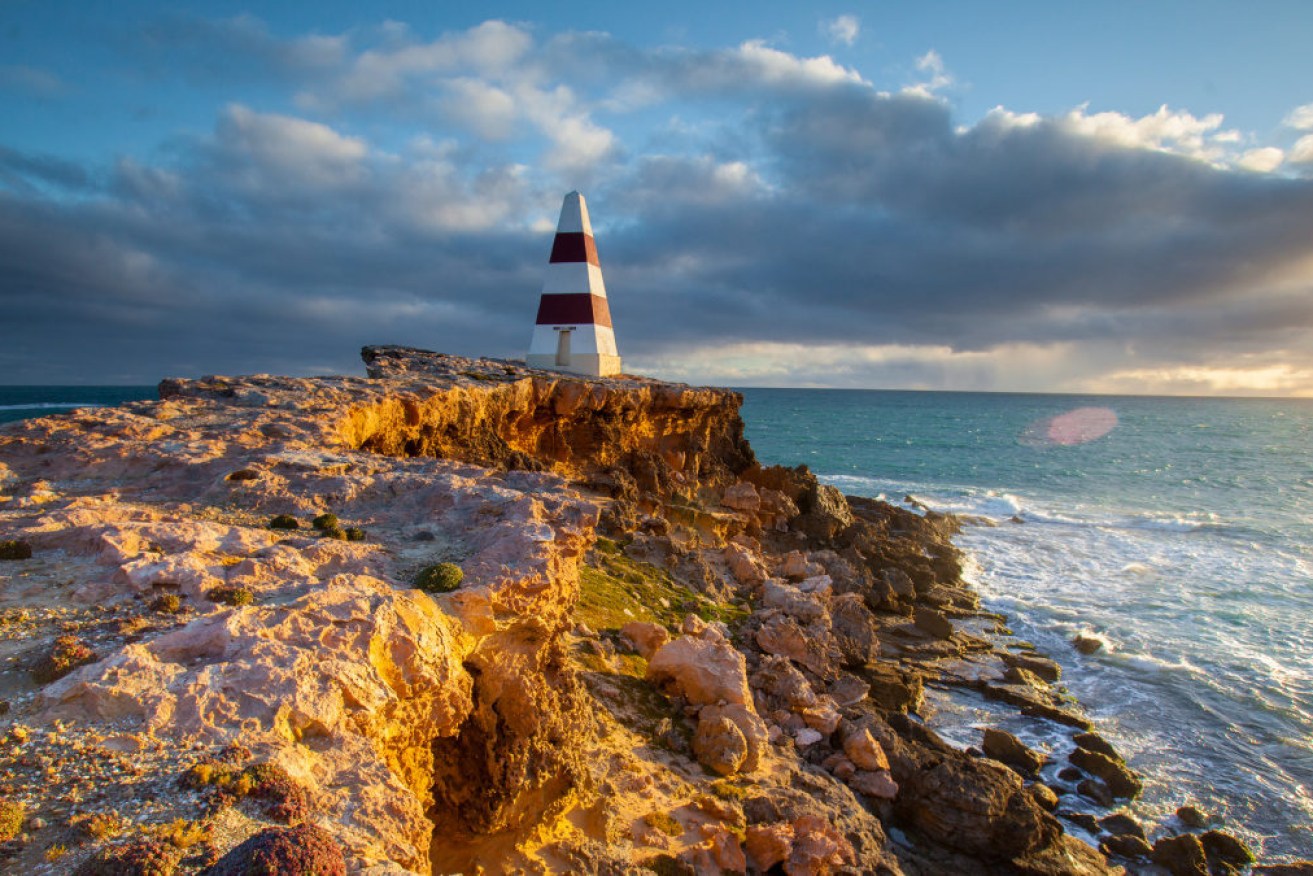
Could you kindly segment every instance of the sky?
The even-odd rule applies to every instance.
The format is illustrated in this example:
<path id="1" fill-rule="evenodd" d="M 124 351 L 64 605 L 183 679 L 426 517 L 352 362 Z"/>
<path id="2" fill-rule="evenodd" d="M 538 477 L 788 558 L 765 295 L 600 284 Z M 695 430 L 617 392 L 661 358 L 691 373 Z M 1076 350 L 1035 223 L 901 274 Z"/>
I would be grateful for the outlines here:
<path id="1" fill-rule="evenodd" d="M 169 375 L 361 373 L 361 345 L 397 343 L 461 355 L 524 356 L 562 195 L 575 188 L 587 197 L 625 370 L 669 379 L 731 385 L 1071 392 L 1313 396 L 1313 3 L 1296 0 L 1058 3 L 897 2 L 607 3 L 173 3 L 0 1 L 0 384 L 149 384 Z"/>

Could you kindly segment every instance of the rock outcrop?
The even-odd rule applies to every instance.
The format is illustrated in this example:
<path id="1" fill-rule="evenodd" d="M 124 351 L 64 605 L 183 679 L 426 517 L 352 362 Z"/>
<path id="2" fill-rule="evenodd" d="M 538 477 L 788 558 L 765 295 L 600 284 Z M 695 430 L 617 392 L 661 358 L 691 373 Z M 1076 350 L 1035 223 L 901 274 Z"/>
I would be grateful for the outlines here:
<path id="1" fill-rule="evenodd" d="M 950 746 L 919 716 L 927 683 L 995 697 L 1025 713 L 1086 730 L 1089 722 L 1053 687 L 1057 666 L 1024 648 L 1004 649 L 979 633 L 993 622 L 961 579 L 952 518 L 844 495 L 806 470 L 759 466 L 744 438 L 737 394 L 633 378 L 590 379 L 393 347 L 365 348 L 369 378 L 213 377 L 162 382 L 159 401 L 27 421 L 0 429 L 0 536 L 32 551 L 6 562 L 0 657 L 30 667 L 63 635 L 91 655 L 58 679 L 0 674 L 0 795 L 21 800 L 28 833 L 0 851 L 28 870 L 48 845 L 64 844 L 70 868 L 103 852 L 113 835 L 169 845 L 181 873 L 235 858 L 297 824 L 326 828 L 349 872 L 763 872 L 778 866 L 787 874 L 976 872 L 1113 873 L 1101 852 L 1067 835 L 1059 818 L 1077 798 L 1077 780 L 1106 782 L 1128 797 L 1139 782 L 1116 754 L 1078 744 L 1067 781 L 1013 736 L 986 736 L 986 758 Z M 253 777 L 277 776 L 296 806 L 268 807 Z M 420 574 L 446 562 L 464 573 L 440 578 Z"/>

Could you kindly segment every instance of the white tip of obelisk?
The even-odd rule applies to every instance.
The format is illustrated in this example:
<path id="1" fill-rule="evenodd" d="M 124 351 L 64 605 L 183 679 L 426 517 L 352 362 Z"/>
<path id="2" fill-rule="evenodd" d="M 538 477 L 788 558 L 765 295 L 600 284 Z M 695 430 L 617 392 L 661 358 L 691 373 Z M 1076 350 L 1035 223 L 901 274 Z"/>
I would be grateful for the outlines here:
<path id="1" fill-rule="evenodd" d="M 557 233 L 577 233 L 581 232 L 592 236 L 592 230 L 585 201 L 582 195 L 577 191 L 572 191 L 565 196 L 561 210 L 557 228 Z"/>

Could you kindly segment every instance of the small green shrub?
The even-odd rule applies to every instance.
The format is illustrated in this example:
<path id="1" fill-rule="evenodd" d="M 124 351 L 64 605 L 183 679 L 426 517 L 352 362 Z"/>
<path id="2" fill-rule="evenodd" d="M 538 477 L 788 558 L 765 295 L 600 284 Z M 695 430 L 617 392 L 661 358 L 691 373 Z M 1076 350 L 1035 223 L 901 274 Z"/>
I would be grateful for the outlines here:
<path id="1" fill-rule="evenodd" d="M 157 613 L 166 614 L 175 614 L 181 609 L 181 598 L 176 594 L 168 593 L 155 597 L 149 604 L 150 610 Z"/>
<path id="2" fill-rule="evenodd" d="M 7 800 L 0 800 L 0 842 L 12 840 L 20 833 L 26 814 L 24 806 L 20 803 Z"/>
<path id="3" fill-rule="evenodd" d="M 32 548 L 28 542 L 20 540 L 6 540 L 0 542 L 0 560 L 20 560 L 32 558 Z"/>
<path id="4" fill-rule="evenodd" d="M 344 530 L 345 536 L 347 541 L 359 542 L 365 540 L 366 534 L 363 529 L 356 527 L 349 527 Z"/>
<path id="5" fill-rule="evenodd" d="M 242 587 L 235 587 L 221 586 L 211 590 L 206 594 L 207 598 L 214 602 L 235 607 L 247 605 L 253 602 L 255 596 L 249 589 Z"/>
<path id="6" fill-rule="evenodd" d="M 668 813 L 654 811 L 644 816 L 642 820 L 649 826 L 656 829 L 669 836 L 674 837 L 683 836 L 684 828 L 680 822 Z"/>
<path id="7" fill-rule="evenodd" d="M 345 857 L 339 844 L 326 831 L 311 824 L 303 824 L 293 828 L 268 828 L 249 838 L 231 850 L 206 872 L 211 876 L 247 876 L 253 874 L 314 874 L 316 876 L 346 876 Z"/>
<path id="8" fill-rule="evenodd" d="M 321 529 L 321 535 L 326 538 L 341 540 L 347 540 L 347 536 L 345 531 L 337 526 Z"/>
<path id="9" fill-rule="evenodd" d="M 280 530 L 294 530 L 299 529 L 300 523 L 294 516 L 286 514 L 280 514 L 271 518 L 268 524 L 268 528 Z"/>
<path id="10" fill-rule="evenodd" d="M 248 481 L 257 479 L 260 475 L 257 471 L 250 469 L 242 469 L 233 472 L 228 475 L 226 479 L 230 481 Z"/>
<path id="11" fill-rule="evenodd" d="M 94 662 L 98 659 L 97 655 L 77 637 L 72 635 L 64 635 L 56 639 L 50 652 L 41 659 L 32 671 L 34 679 L 42 684 L 50 683 L 68 674 L 80 666 Z"/>
<path id="12" fill-rule="evenodd" d="M 324 530 L 337 529 L 339 525 L 339 520 L 337 516 L 331 513 L 324 513 L 315 517 L 312 522 L 312 526 L 318 530 Z"/>
<path id="13" fill-rule="evenodd" d="M 427 567 L 420 571 L 415 580 L 415 587 L 429 593 L 446 593 L 451 592 L 458 588 L 463 579 L 463 570 L 457 565 L 448 561 Z"/>

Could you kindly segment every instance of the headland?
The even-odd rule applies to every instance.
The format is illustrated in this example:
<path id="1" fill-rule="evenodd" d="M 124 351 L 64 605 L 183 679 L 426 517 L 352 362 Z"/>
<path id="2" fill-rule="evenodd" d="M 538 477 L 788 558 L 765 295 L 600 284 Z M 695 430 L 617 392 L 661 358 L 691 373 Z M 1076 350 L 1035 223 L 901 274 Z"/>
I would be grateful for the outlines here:
<path id="1" fill-rule="evenodd" d="M 595 379 L 397 347 L 365 348 L 366 378 L 212 377 L 161 382 L 159 400 L 32 420 L 0 428 L 0 539 L 4 542 L 0 692 L 0 866 L 19 872 L 243 873 L 257 859 L 329 873 L 953 873 L 1100 874 L 1151 866 L 1179 874 L 1244 867 L 1246 851 L 1219 830 L 1183 830 L 1150 846 L 1138 822 L 1112 810 L 1139 792 L 1139 780 L 1061 687 L 1058 666 L 1009 634 L 962 580 L 953 518 L 844 495 L 804 469 L 760 466 L 744 438 L 737 393 L 622 376 Z M 1055 764 L 1006 733 L 987 731 L 978 747 L 956 749 L 918 717 L 926 685 L 969 688 L 1071 732 L 1072 755 Z"/>

